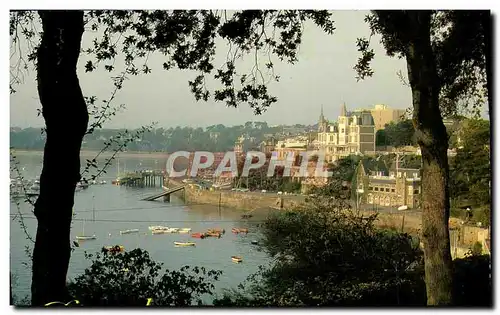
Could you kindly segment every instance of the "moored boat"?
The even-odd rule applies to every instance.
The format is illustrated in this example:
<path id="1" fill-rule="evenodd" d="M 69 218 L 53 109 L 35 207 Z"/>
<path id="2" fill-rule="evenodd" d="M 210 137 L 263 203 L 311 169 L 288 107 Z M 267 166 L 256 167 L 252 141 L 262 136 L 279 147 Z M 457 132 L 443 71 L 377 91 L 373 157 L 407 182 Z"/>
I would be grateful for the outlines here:
<path id="1" fill-rule="evenodd" d="M 241 233 L 248 233 L 248 229 L 246 228 L 232 228 L 232 232 L 236 234 Z"/>
<path id="2" fill-rule="evenodd" d="M 183 228 L 179 229 L 178 233 L 185 234 L 189 233 L 190 231 L 191 233 L 191 228 Z"/>
<path id="3" fill-rule="evenodd" d="M 183 247 L 192 246 L 196 246 L 196 243 L 192 242 L 174 242 L 175 247 L 176 246 Z"/>
<path id="4" fill-rule="evenodd" d="M 219 233 L 214 233 L 208 232 L 204 234 L 208 237 L 215 237 L 220 238 L 221 236 L 221 234 Z"/>
<path id="5" fill-rule="evenodd" d="M 115 245 L 117 246 L 107 246 L 103 247 L 103 250 L 107 252 L 114 253 L 123 252 L 125 250 L 124 246 L 120 245 Z"/>
<path id="6" fill-rule="evenodd" d="M 165 234 L 167 233 L 166 230 L 159 229 L 157 230 L 152 230 L 152 234 L 156 235 L 157 234 Z"/>
<path id="7" fill-rule="evenodd" d="M 76 239 L 79 240 L 95 240 L 96 238 L 96 236 L 94 235 L 90 236 L 76 236 Z"/>
<path id="8" fill-rule="evenodd" d="M 215 228 L 211 229 L 206 230 L 210 233 L 214 233 L 225 234 L 225 230 L 220 228 Z"/>
<path id="9" fill-rule="evenodd" d="M 231 258 L 233 262 L 238 263 L 242 262 L 242 258 L 238 256 L 232 256 Z"/>
<path id="10" fill-rule="evenodd" d="M 204 239 L 206 237 L 205 234 L 206 233 L 194 233 L 190 235 L 194 238 L 199 238 Z"/>
<path id="11" fill-rule="evenodd" d="M 153 231 L 156 230 L 168 230 L 169 228 L 165 226 L 149 226 L 149 230 Z"/>
<path id="12" fill-rule="evenodd" d="M 251 244 L 256 245 L 258 245 L 258 241 L 257 240 L 253 240 L 252 239 Z"/>
<path id="13" fill-rule="evenodd" d="M 120 234 L 125 234 L 138 233 L 139 231 L 139 229 L 127 229 L 129 230 L 120 231 Z"/>

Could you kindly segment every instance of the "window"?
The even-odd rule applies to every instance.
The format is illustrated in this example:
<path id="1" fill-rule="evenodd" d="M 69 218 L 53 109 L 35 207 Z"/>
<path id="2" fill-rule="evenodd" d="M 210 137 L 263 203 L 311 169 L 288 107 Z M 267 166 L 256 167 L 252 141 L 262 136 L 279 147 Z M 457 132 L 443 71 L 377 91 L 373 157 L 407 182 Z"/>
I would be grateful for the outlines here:
<path id="1" fill-rule="evenodd" d="M 389 188 L 385 188 L 385 191 L 388 192 L 391 190 Z"/>
<path id="2" fill-rule="evenodd" d="M 373 187 L 370 186 L 368 189 L 369 191 L 373 191 Z"/>
<path id="3" fill-rule="evenodd" d="M 374 187 L 374 190 L 377 191 L 379 190 L 378 187 Z"/>
<path id="4" fill-rule="evenodd" d="M 392 187 L 391 192 L 394 193 L 395 191 L 394 187 L 393 189 Z"/>
<path id="5" fill-rule="evenodd" d="M 341 131 L 341 133 L 344 133 L 344 128 L 342 128 Z"/>
<path id="6" fill-rule="evenodd" d="M 414 190 L 413 194 L 414 193 L 415 194 L 419 194 L 419 190 L 418 189 Z"/>

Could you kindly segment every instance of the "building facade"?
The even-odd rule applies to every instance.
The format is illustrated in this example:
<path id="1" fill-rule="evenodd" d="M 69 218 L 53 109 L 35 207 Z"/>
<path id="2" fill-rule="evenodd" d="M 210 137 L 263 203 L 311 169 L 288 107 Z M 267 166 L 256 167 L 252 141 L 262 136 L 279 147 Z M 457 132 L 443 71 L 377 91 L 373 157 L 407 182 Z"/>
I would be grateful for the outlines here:
<path id="1" fill-rule="evenodd" d="M 375 132 L 379 130 L 384 129 L 386 124 L 389 124 L 391 121 L 396 123 L 402 120 L 402 118 L 405 114 L 405 110 L 399 109 L 392 109 L 385 105 L 381 104 L 377 104 L 374 108 L 369 110 L 371 112 L 374 122 L 375 128 Z"/>
<path id="2" fill-rule="evenodd" d="M 372 115 L 369 111 L 363 111 L 347 112 L 346 105 L 342 104 L 340 114 L 336 122 L 330 122 L 326 120 L 323 114 L 323 108 L 321 111 L 318 127 L 318 134 L 317 138 L 319 150 L 324 154 L 327 161 L 332 162 L 353 154 L 362 154 L 375 151 L 375 128 Z"/>
<path id="3" fill-rule="evenodd" d="M 356 188 L 363 192 L 358 197 L 360 203 L 365 204 L 399 208 L 401 206 L 406 206 L 410 209 L 421 207 L 421 178 L 419 169 L 403 168 L 394 167 L 388 168 L 383 161 L 370 161 L 365 159 L 360 162 L 356 176 Z"/>

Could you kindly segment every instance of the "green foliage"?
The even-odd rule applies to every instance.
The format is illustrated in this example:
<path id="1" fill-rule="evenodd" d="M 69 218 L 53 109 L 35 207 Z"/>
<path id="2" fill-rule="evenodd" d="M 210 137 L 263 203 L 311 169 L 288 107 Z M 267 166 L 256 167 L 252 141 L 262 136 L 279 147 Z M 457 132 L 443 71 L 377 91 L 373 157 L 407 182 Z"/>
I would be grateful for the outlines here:
<path id="1" fill-rule="evenodd" d="M 84 19 L 87 29 L 92 31 L 93 38 L 89 47 L 82 47 L 82 58 L 85 63 L 85 72 L 91 72 L 99 68 L 116 73 L 115 62 L 120 59 L 124 62 L 126 68 L 113 77 L 115 86 L 120 90 L 126 77 L 150 73 L 154 70 L 148 62 L 149 53 L 160 53 L 164 55 L 163 69 L 168 70 L 173 68 L 194 70 L 198 73 L 188 84 L 196 100 L 207 100 L 212 97 L 217 101 L 225 102 L 228 106 L 235 107 L 241 103 L 246 103 L 259 115 L 278 99 L 269 94 L 267 87 L 268 81 L 278 81 L 280 77 L 274 74 L 274 57 L 294 64 L 297 60 L 297 53 L 302 40 L 302 22 L 309 20 L 331 35 L 335 29 L 330 18 L 331 13 L 325 10 L 246 10 L 229 12 L 225 10 L 93 10 L 84 12 Z M 11 39 L 15 44 L 19 39 L 19 26 L 24 26 L 22 34 L 27 41 L 34 42 L 30 52 L 31 60 L 35 60 L 39 30 L 33 26 L 40 22 L 40 18 L 50 12 L 35 14 L 31 11 L 10 11 L 10 31 Z M 226 60 L 220 68 L 214 65 L 217 38 L 229 43 L 230 47 Z M 236 60 L 246 55 L 251 55 L 256 64 L 250 72 L 240 72 L 236 67 Z M 221 84 L 211 92 L 207 88 L 207 81 L 211 77 Z M 11 89 L 19 82 L 11 80 Z"/>
<path id="2" fill-rule="evenodd" d="M 86 254 L 87 259 L 94 259 L 91 266 L 85 270 L 83 274 L 77 277 L 67 286 L 71 295 L 80 301 L 82 306 L 145 306 L 148 299 L 152 298 L 151 306 L 189 306 L 195 304 L 202 304 L 201 295 L 213 294 L 214 286 L 213 282 L 217 281 L 222 271 L 207 271 L 203 268 L 183 266 L 179 271 L 166 270 L 161 276 L 160 272 L 162 268 L 160 263 L 154 262 L 146 251 L 139 249 L 135 249 L 129 252 L 117 253 L 108 253 L 104 251 L 95 255 Z"/>
<path id="3" fill-rule="evenodd" d="M 459 306 L 476 306 L 489 307 L 493 306 L 491 263 L 491 257 L 487 255 L 478 255 L 454 260 L 454 305 Z"/>
<path id="4" fill-rule="evenodd" d="M 453 200 L 467 200 L 478 206 L 487 205 L 491 204 L 490 186 L 491 178 L 490 147 L 490 125 L 488 121 L 480 119 L 470 119 L 464 122 L 463 130 L 460 133 L 461 146 L 457 150 L 457 154 L 452 161 L 450 168 L 450 193 Z"/>
<path id="5" fill-rule="evenodd" d="M 306 206 L 289 211 L 272 214 L 263 225 L 264 238 L 262 242 L 264 250 L 274 258 L 274 263 L 267 268 L 263 268 L 249 278 L 242 291 L 230 293 L 213 303 L 217 305 L 258 306 L 335 306 L 412 305 L 425 303 L 425 295 L 422 283 L 422 255 L 418 245 L 409 235 L 377 230 L 373 223 L 376 216 L 362 217 L 351 210 L 345 200 L 339 193 L 335 196 L 314 196 Z"/>
<path id="6" fill-rule="evenodd" d="M 376 132 L 376 146 L 384 146 L 388 145 L 387 134 L 387 133 L 385 129 L 381 129 Z"/>
<path id="7" fill-rule="evenodd" d="M 406 146 L 411 146 L 416 145 L 415 134 L 415 129 L 411 120 L 404 120 L 396 123 L 392 122 L 386 125 L 384 130 L 385 132 L 385 145 L 397 147 Z"/>
<path id="8" fill-rule="evenodd" d="M 476 242 L 473 245 L 472 249 L 471 247 L 471 254 L 474 256 L 479 256 L 481 255 L 483 250 L 482 248 L 482 244 L 480 242 Z"/>
<path id="9" fill-rule="evenodd" d="M 416 21 L 431 29 L 429 35 L 435 61 L 440 90 L 439 108 L 443 117 L 452 116 L 466 109 L 471 109 L 477 114 L 480 107 L 486 101 L 486 95 L 491 96 L 488 92 L 488 83 L 491 69 L 486 56 L 491 56 L 491 12 L 487 10 L 477 10 L 473 11 L 461 10 L 429 10 L 418 12 L 403 10 L 388 10 L 384 11 L 374 11 L 365 18 L 373 34 L 381 35 L 381 41 L 388 55 L 400 58 L 408 56 L 410 43 L 415 40 L 413 30 Z M 361 56 L 354 68 L 360 80 L 374 75 L 369 65 L 375 56 L 374 51 L 370 47 L 370 41 L 363 38 L 358 38 L 357 43 Z"/>
<path id="10" fill-rule="evenodd" d="M 127 151 L 151 151 L 170 152 L 182 150 L 191 151 L 201 150 L 215 152 L 221 152 L 233 150 L 236 141 L 239 136 L 244 135 L 254 140 L 247 145 L 257 146 L 266 139 L 266 135 L 272 134 L 276 134 L 282 131 L 282 127 L 269 127 L 266 122 L 253 122 L 255 126 L 251 128 L 241 125 L 231 126 L 217 125 L 209 126 L 205 128 L 186 127 L 154 128 L 150 127 L 132 141 L 128 141 L 126 147 Z M 12 147 L 18 149 L 23 149 L 42 150 L 45 143 L 45 136 L 36 128 L 11 128 L 10 137 L 10 142 Z M 117 139 L 120 134 L 124 134 L 126 130 L 122 129 L 94 129 L 92 133 L 85 136 L 82 145 L 82 149 L 93 150 L 100 150 L 113 139 Z M 119 147 L 115 142 L 108 149 L 113 150 Z M 140 129 L 134 129 L 126 131 L 130 134 L 140 131 Z"/>

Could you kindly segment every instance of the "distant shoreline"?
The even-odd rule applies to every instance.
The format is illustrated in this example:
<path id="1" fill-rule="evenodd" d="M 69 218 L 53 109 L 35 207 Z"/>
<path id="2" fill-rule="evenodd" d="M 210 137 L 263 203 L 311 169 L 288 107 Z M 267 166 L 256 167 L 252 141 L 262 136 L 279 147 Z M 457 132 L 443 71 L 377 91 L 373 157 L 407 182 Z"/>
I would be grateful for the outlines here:
<path id="1" fill-rule="evenodd" d="M 126 152 L 119 152 L 116 157 L 125 158 L 145 158 L 158 159 L 167 158 L 168 154 L 167 152 L 157 152 L 135 151 L 130 151 Z M 12 149 L 15 155 L 34 155 L 43 156 L 43 150 L 38 150 L 16 149 Z M 100 152 L 97 150 L 82 150 L 80 156 L 88 158 L 89 157 L 94 157 Z M 106 151 L 101 153 L 100 157 L 108 158 L 112 156 L 114 152 L 110 151 Z"/>

